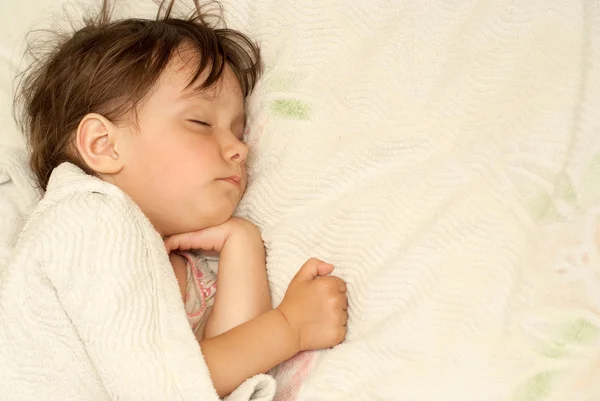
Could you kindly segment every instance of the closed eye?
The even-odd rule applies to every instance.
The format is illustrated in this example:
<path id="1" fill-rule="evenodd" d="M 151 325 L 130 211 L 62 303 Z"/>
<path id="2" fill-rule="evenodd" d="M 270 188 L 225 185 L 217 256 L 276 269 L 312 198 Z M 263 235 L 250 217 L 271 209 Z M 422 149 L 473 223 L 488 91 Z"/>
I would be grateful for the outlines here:
<path id="1" fill-rule="evenodd" d="M 191 119 L 193 120 L 188 120 L 191 122 L 198 125 L 204 126 L 211 127 L 211 125 L 203 121 L 199 120 L 195 120 Z"/>

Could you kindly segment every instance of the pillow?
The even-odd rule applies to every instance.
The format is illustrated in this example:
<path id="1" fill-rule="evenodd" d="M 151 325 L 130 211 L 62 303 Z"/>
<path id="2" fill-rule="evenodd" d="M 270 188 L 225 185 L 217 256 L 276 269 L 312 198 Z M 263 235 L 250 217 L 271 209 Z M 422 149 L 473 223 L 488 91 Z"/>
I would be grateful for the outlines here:
<path id="1" fill-rule="evenodd" d="M 512 2 L 322 1 L 231 0 L 224 3 L 230 26 L 247 31 L 262 44 L 267 70 L 250 103 L 251 182 L 238 212 L 259 224 L 267 247 L 269 276 L 275 305 L 280 302 L 291 278 L 306 259 L 313 256 L 334 263 L 336 274 L 347 280 L 350 305 L 347 341 L 332 350 L 303 354 L 281 366 L 277 375 L 279 399 L 525 400 L 528 394 L 546 394 L 584 367 L 600 339 L 598 308 L 586 287 L 600 291 L 600 269 L 593 264 L 579 277 L 577 264 L 570 268 L 576 281 L 564 287 L 560 266 L 573 244 L 562 224 L 573 224 L 591 245 L 584 226 L 597 224 L 593 208 L 600 200 L 600 6 L 594 1 L 516 3 Z M 548 344 L 565 344 L 560 353 L 548 351 Z M 548 243 L 546 230 L 564 233 Z M 548 304 L 550 293 L 558 298 Z"/>

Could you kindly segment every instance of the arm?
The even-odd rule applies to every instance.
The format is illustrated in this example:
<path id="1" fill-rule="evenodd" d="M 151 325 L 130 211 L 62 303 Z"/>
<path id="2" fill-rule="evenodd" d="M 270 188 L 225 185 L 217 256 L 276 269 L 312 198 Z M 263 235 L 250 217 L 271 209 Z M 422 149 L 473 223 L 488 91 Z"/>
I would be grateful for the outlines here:
<path id="1" fill-rule="evenodd" d="M 291 282 L 282 303 L 275 309 L 269 311 L 220 335 L 199 342 L 211 375 L 211 378 L 219 396 L 227 395 L 248 378 L 268 370 L 303 350 L 331 347 L 340 343 L 346 335 L 347 311 L 346 285 L 342 280 L 336 277 L 325 277 L 333 270 L 333 266 L 314 259 L 305 263 Z"/>
<path id="2" fill-rule="evenodd" d="M 266 272 L 265 251 L 260 233 L 256 227 L 248 222 L 242 221 L 234 226 L 220 253 L 219 266 L 217 277 L 218 289 L 215 296 L 215 301 L 204 331 L 204 338 L 208 338 L 218 335 L 271 309 L 271 300 Z"/>
<path id="3" fill-rule="evenodd" d="M 229 394 L 248 378 L 267 371 L 293 356 L 300 351 L 297 335 L 291 328 L 283 314 L 277 309 L 273 309 L 224 333 L 200 342 L 200 346 L 211 375 L 214 386 L 219 396 L 223 397 Z"/>
<path id="4" fill-rule="evenodd" d="M 197 343 L 191 334 L 187 320 L 180 312 L 181 300 L 167 255 L 149 251 L 148 245 L 160 248 L 160 240 L 149 224 L 134 218 L 136 211 L 120 203 L 121 199 L 112 200 L 100 194 L 81 199 L 77 198 L 55 213 L 63 218 L 63 225 L 53 223 L 52 229 L 70 236 L 73 252 L 54 252 L 51 265 L 57 268 L 47 273 L 60 301 L 86 351 L 88 357 L 110 397 L 116 399 L 212 399 L 230 392 L 254 374 L 268 370 L 300 350 L 332 347 L 344 339 L 347 319 L 345 285 L 338 277 L 315 277 L 328 275 L 334 267 L 315 260 L 309 260 L 291 282 L 281 305 L 230 331 L 200 343 L 201 352 L 192 352 Z M 62 249 L 65 244 L 56 238 L 57 244 L 48 244 L 51 248 Z"/>
<path id="5" fill-rule="evenodd" d="M 165 245 L 169 251 L 175 249 L 181 250 L 198 249 L 205 251 L 215 251 L 220 253 L 218 274 L 217 275 L 218 287 L 213 308 L 208 317 L 202 338 L 208 338 L 218 335 L 271 309 L 271 303 L 266 272 L 265 254 L 263 242 L 258 229 L 251 223 L 243 219 L 233 217 L 221 225 L 190 233 L 174 235 L 165 240 Z"/>
<path id="6" fill-rule="evenodd" d="M 220 396 L 227 395 L 249 377 L 267 371 L 302 350 L 324 348 L 336 345 L 344 339 L 346 331 L 345 325 L 347 321 L 347 302 L 345 282 L 336 277 L 325 277 L 332 272 L 333 266 L 315 259 L 311 259 L 305 263 L 289 285 L 282 303 L 274 310 L 267 311 L 244 323 L 239 322 L 232 329 L 214 337 L 207 336 L 199 342 L 214 385 Z M 182 250 L 195 249 L 222 251 L 221 258 L 231 251 L 230 257 L 220 262 L 218 280 L 222 277 L 222 270 L 231 266 L 243 266 L 244 259 L 236 257 L 236 251 L 240 249 L 250 252 L 257 249 L 262 249 L 262 241 L 257 237 L 240 235 L 244 231 L 237 231 L 240 237 L 224 225 L 196 232 L 176 235 L 165 239 L 166 250 L 178 249 Z M 248 285 L 238 277 L 231 275 L 231 288 L 236 288 L 236 283 L 242 287 Z M 238 295 L 232 291 L 228 296 L 234 298 Z M 235 309 L 238 304 L 232 303 L 228 305 Z M 220 280 L 217 295 L 222 290 Z M 256 309 L 251 306 L 250 310 L 256 313 Z M 237 260 L 239 264 L 228 264 Z M 237 315 L 239 319 L 249 317 Z M 232 247 L 228 250 L 224 249 L 228 245 Z M 258 270 L 265 271 L 262 265 Z M 229 312 L 222 308 L 221 313 Z M 266 287 L 266 276 L 263 281 Z M 223 316 L 226 322 L 228 316 Z M 245 254 L 241 251 L 238 256 Z"/>

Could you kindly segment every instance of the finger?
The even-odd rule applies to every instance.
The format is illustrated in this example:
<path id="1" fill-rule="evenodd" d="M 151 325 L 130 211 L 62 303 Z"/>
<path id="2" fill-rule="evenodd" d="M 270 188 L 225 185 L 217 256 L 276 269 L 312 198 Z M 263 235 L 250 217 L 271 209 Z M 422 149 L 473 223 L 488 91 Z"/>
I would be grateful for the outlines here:
<path id="1" fill-rule="evenodd" d="M 339 342 L 338 344 L 344 341 L 347 335 L 347 328 L 345 325 L 342 330 L 341 337 L 340 336 Z"/>
<path id="2" fill-rule="evenodd" d="M 175 234 L 169 237 L 165 240 L 166 247 L 171 251 L 174 250 L 180 250 L 182 251 L 196 249 L 202 249 L 197 244 L 204 242 L 202 238 L 201 232 L 194 232 L 190 233 Z"/>
<path id="3" fill-rule="evenodd" d="M 348 306 L 348 302 L 346 297 L 340 295 L 340 296 L 335 298 L 335 299 L 332 303 L 332 307 L 333 307 L 336 313 L 342 313 L 339 311 L 347 311 Z"/>
<path id="4" fill-rule="evenodd" d="M 208 228 L 201 230 L 192 232 L 176 234 L 170 236 L 165 239 L 165 245 L 169 251 L 176 250 L 192 250 L 215 251 L 220 252 L 220 246 L 218 245 L 223 243 L 223 233 L 219 230 L 215 228 Z"/>
<path id="5" fill-rule="evenodd" d="M 344 280 L 338 278 L 338 282 L 337 287 L 339 292 L 345 294 L 347 291 L 347 286 Z"/>
<path id="6" fill-rule="evenodd" d="M 294 280 L 305 281 L 313 280 L 317 277 L 328 274 L 327 271 L 331 272 L 333 270 L 333 266 L 325 263 L 319 260 L 313 258 L 308 260 L 300 269 L 294 278 Z"/>
<path id="7" fill-rule="evenodd" d="M 168 237 L 164 239 L 165 246 L 168 252 L 175 250 L 190 250 L 189 244 L 192 242 L 190 238 L 191 234 L 187 233 L 188 234 L 176 234 Z"/>
<path id="8" fill-rule="evenodd" d="M 336 307 L 344 311 L 347 311 L 348 307 L 348 299 L 345 295 L 341 294 L 338 294 L 338 296 L 336 299 L 335 303 Z"/>
<path id="9" fill-rule="evenodd" d="M 331 295 L 344 295 L 339 293 L 338 288 L 340 279 L 338 277 L 330 275 L 328 275 L 323 277 L 319 277 L 318 284 L 315 284 L 318 286 L 322 288 L 322 289 L 331 293 Z"/>
<path id="10" fill-rule="evenodd" d="M 317 266 L 318 272 L 318 276 L 322 277 L 325 276 L 329 275 L 334 269 L 334 265 L 323 262 L 320 262 Z"/>
<path id="11" fill-rule="evenodd" d="M 345 311 L 349 310 L 348 309 L 348 299 L 349 298 L 345 297 L 344 298 L 342 301 L 342 309 Z"/>
<path id="12" fill-rule="evenodd" d="M 336 276 L 330 276 L 325 279 L 330 280 L 330 284 L 332 289 L 336 289 L 339 293 L 345 294 L 347 291 L 347 286 L 345 282 L 340 278 Z"/>

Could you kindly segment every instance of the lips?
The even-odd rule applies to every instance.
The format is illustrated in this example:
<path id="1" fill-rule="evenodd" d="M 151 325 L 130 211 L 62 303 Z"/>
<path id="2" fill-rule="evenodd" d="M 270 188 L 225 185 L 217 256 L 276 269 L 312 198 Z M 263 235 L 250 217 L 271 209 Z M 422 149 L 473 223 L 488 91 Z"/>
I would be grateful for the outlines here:
<path id="1" fill-rule="evenodd" d="M 231 176 L 229 177 L 221 178 L 218 180 L 228 182 L 239 187 L 241 187 L 241 177 L 237 176 Z"/>

